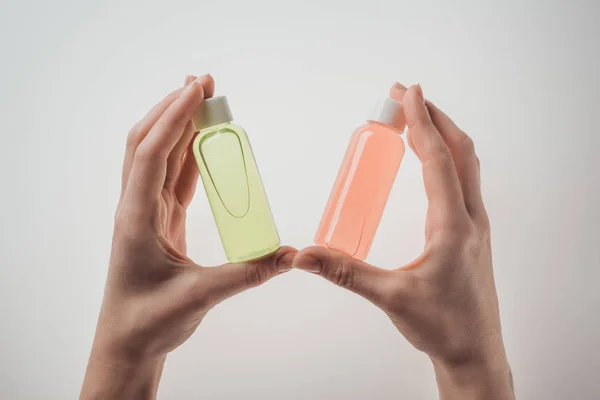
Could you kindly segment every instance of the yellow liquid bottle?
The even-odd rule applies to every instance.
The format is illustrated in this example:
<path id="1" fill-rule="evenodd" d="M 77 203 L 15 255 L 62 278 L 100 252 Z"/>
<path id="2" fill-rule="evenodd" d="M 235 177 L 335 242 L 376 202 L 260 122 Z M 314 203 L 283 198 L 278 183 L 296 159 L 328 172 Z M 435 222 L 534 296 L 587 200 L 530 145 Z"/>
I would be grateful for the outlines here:
<path id="1" fill-rule="evenodd" d="M 246 132 L 241 127 L 231 123 L 233 118 L 225 95 L 204 100 L 194 117 L 194 123 L 199 132 L 193 143 L 193 151 L 227 258 L 231 262 L 243 262 L 272 253 L 280 247 L 280 241 L 260 176 Z"/>

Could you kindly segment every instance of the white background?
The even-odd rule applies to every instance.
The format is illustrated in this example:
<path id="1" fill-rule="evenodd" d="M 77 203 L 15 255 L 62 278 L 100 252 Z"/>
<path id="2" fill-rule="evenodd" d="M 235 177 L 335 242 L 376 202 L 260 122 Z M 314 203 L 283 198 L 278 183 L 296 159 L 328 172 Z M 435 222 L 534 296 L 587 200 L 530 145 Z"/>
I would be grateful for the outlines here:
<path id="1" fill-rule="evenodd" d="M 484 195 L 493 226 L 494 261 L 506 344 L 519 399 L 597 399 L 600 391 L 599 309 L 600 141 L 595 121 L 600 110 L 599 4 L 595 1 L 285 1 L 103 2 L 14 0 L 0 3 L 0 110 L 1 144 L 0 397 L 4 399 L 76 399 L 91 345 L 104 284 L 125 139 L 128 129 L 161 97 L 184 82 L 185 74 L 213 73 L 219 94 L 228 94 L 237 121 L 249 133 L 283 242 L 300 248 L 310 244 L 350 135 L 395 80 L 408 84 L 420 82 L 426 94 L 473 137 L 482 165 Z M 159 393 L 161 399 L 434 399 L 437 392 L 429 359 L 412 348 L 378 309 L 360 298 L 310 274 L 294 271 L 263 286 L 238 296 L 213 309 L 192 338 L 168 357 Z M 418 159 L 408 150 L 368 261 L 386 268 L 397 267 L 417 257 L 423 245 L 423 224 L 426 205 Z M 191 207 L 188 225 L 190 255 L 199 263 L 212 266 L 226 260 L 201 186 Z"/>

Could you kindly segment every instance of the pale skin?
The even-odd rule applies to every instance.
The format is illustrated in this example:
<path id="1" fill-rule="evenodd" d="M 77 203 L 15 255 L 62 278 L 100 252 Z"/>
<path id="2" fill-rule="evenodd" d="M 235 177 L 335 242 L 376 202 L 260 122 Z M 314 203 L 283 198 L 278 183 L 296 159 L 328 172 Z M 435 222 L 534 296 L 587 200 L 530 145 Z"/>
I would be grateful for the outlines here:
<path id="1" fill-rule="evenodd" d="M 421 162 L 428 207 L 425 226 L 426 240 L 424 251 L 418 258 L 406 265 L 395 269 L 382 269 L 354 259 L 346 255 L 315 246 L 300 251 L 295 258 L 293 266 L 319 275 L 362 296 L 383 310 L 403 336 L 416 348 L 427 354 L 433 363 L 441 399 L 480 399 L 495 400 L 514 399 L 511 374 L 502 339 L 497 296 L 493 273 L 489 222 L 481 194 L 479 161 L 475 152 L 473 142 L 453 121 L 432 103 L 424 99 L 421 87 L 417 85 L 406 89 L 402 84 L 395 84 L 390 91 L 390 97 L 403 101 L 408 129 L 408 143 Z"/>
<path id="2" fill-rule="evenodd" d="M 421 161 L 426 192 L 429 204 L 426 222 L 426 245 L 422 255 L 407 265 L 394 270 L 378 268 L 339 253 L 315 246 L 298 252 L 290 247 L 283 247 L 273 254 L 256 261 L 210 267 L 199 266 L 186 256 L 185 227 L 186 209 L 193 197 L 198 178 L 198 170 L 189 148 L 196 133 L 191 118 L 196 108 L 214 93 L 214 80 L 209 74 L 200 78 L 188 77 L 184 87 L 173 92 L 160 102 L 129 132 L 123 169 L 122 191 L 116 214 L 111 257 L 102 307 L 80 399 L 155 399 L 166 355 L 191 336 L 209 310 L 231 296 L 261 284 L 293 267 L 319 275 L 362 296 L 383 310 L 406 339 L 432 360 L 441 399 L 514 399 L 510 370 L 503 344 L 492 266 L 489 223 L 480 192 L 479 163 L 471 140 L 443 113 L 423 97 L 420 86 L 405 87 L 395 83 L 390 92 L 390 97 L 403 101 L 409 130 L 408 143 Z"/>

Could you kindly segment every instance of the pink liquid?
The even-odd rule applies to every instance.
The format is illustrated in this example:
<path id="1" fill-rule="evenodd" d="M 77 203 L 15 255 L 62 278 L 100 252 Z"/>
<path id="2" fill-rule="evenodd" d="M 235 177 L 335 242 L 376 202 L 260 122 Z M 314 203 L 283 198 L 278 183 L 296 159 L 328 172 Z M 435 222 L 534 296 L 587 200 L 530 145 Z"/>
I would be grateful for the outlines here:
<path id="1" fill-rule="evenodd" d="M 371 121 L 356 131 L 353 135 L 328 202 L 314 241 L 319 245 L 346 253 L 357 259 L 364 260 L 367 256 L 382 215 L 405 150 L 404 144 L 399 132 L 390 126 L 380 123 Z"/>

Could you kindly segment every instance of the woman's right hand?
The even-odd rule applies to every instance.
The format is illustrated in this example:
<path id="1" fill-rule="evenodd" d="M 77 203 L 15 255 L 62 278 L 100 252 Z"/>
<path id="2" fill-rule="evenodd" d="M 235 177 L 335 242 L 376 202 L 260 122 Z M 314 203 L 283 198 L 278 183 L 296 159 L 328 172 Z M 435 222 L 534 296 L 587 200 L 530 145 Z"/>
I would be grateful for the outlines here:
<path id="1" fill-rule="evenodd" d="M 475 153 L 472 140 L 446 115 L 424 98 L 419 85 L 408 88 L 396 83 L 391 89 L 390 96 L 403 102 L 409 131 L 408 143 L 421 161 L 426 194 L 429 202 L 425 227 L 426 245 L 422 255 L 407 265 L 395 270 L 380 269 L 341 253 L 316 246 L 307 248 L 298 253 L 294 260 L 294 267 L 317 274 L 368 299 L 384 311 L 407 340 L 430 357 L 436 372 L 441 399 L 514 399 L 511 374 L 502 339 L 497 297 L 493 273 L 489 221 L 482 199 L 480 187 L 479 161 Z"/>
<path id="2" fill-rule="evenodd" d="M 185 88 L 177 89 L 156 105 L 130 132 L 127 142 L 122 178 L 122 192 L 116 213 L 111 255 L 104 297 L 80 399 L 154 399 L 167 354 L 187 340 L 197 328 L 209 310 L 219 303 L 236 294 L 259 285 L 291 269 L 296 249 L 284 246 L 274 253 L 253 261 L 227 264 L 215 267 L 199 266 L 187 256 L 185 228 L 187 208 L 194 195 L 199 172 L 190 147 L 196 130 L 191 118 L 202 102 L 214 94 L 214 80 L 209 74 L 200 78 L 188 77 Z"/>

